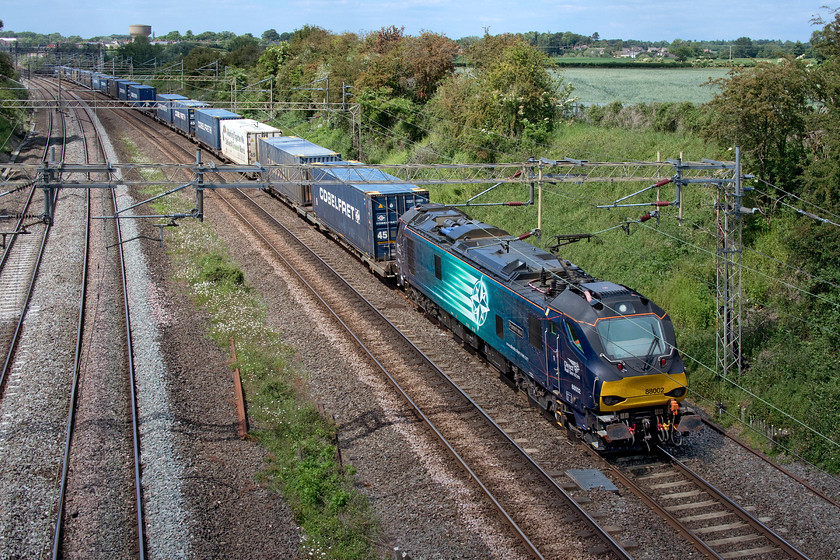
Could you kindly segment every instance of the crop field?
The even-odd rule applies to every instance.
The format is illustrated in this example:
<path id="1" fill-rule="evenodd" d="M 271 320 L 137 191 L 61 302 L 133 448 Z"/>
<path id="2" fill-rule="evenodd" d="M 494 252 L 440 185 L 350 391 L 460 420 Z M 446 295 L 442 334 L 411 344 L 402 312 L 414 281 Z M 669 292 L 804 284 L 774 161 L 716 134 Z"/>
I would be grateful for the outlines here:
<path id="1" fill-rule="evenodd" d="M 727 76 L 728 68 L 676 68 L 672 69 L 654 68 L 567 68 L 560 72 L 564 83 L 571 82 L 575 88 L 573 95 L 578 98 L 578 102 L 584 105 L 604 105 L 618 100 L 626 105 L 641 103 L 666 102 L 681 102 L 686 101 L 699 104 L 711 101 L 716 88 L 701 85 L 711 79 L 715 79 Z"/>

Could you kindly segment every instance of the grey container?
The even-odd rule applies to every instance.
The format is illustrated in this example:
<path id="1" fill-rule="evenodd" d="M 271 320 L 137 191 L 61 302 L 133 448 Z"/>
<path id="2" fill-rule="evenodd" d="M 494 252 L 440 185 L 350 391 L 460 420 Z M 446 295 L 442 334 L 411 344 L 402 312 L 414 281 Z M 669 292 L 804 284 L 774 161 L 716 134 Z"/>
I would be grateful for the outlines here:
<path id="1" fill-rule="evenodd" d="M 133 80 L 129 80 L 120 78 L 113 77 L 108 80 L 108 88 L 107 92 L 111 97 L 115 99 L 119 99 L 120 91 L 119 85 L 126 82 L 130 82 Z"/>
<path id="2" fill-rule="evenodd" d="M 395 242 L 400 216 L 408 210 L 429 201 L 428 191 L 415 185 L 404 183 L 395 177 L 381 170 L 347 162 L 318 165 L 313 168 L 314 181 L 312 185 L 313 214 L 360 253 L 369 262 L 378 263 L 386 275 L 394 274 Z M 361 182 L 377 182 L 377 184 L 365 184 Z"/>
<path id="3" fill-rule="evenodd" d="M 189 98 L 179 94 L 156 94 L 157 106 L 157 117 L 161 120 L 169 124 L 173 124 L 173 105 L 175 101 L 186 100 Z"/>
<path id="4" fill-rule="evenodd" d="M 192 136 L 195 134 L 195 110 L 208 107 L 207 103 L 189 99 L 185 100 L 178 100 L 173 103 L 173 123 L 175 127 Z"/>
<path id="5" fill-rule="evenodd" d="M 81 84 L 88 88 L 92 88 L 92 78 L 93 72 L 89 70 L 80 70 L 78 80 Z"/>
<path id="6" fill-rule="evenodd" d="M 221 135 L 220 120 L 240 119 L 243 117 L 225 109 L 211 108 L 195 110 L 195 136 L 198 141 L 215 150 L 221 150 Z"/>
<path id="7" fill-rule="evenodd" d="M 156 88 L 152 86 L 137 84 L 133 84 L 128 87 L 128 100 L 136 107 L 151 107 L 155 105 L 156 97 Z"/>
<path id="8" fill-rule="evenodd" d="M 295 136 L 278 137 L 261 139 L 258 143 L 258 153 L 259 161 L 263 166 L 275 165 L 306 164 L 341 161 L 341 155 L 321 146 Z M 311 186 L 312 179 L 310 170 L 304 170 L 270 169 L 268 175 L 273 189 L 287 198 L 294 204 L 300 206 L 308 206 L 312 205 Z"/>

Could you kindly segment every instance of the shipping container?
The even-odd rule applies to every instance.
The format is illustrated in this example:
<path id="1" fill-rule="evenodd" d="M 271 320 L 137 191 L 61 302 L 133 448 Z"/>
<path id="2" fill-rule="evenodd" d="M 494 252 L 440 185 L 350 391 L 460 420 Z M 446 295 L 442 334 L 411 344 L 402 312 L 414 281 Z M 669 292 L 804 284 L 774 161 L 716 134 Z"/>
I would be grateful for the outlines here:
<path id="1" fill-rule="evenodd" d="M 89 70 L 80 70 L 79 72 L 78 79 L 79 83 L 88 88 L 91 88 L 91 81 L 93 72 Z"/>
<path id="2" fill-rule="evenodd" d="M 129 94 L 129 88 L 133 85 L 140 85 L 140 83 L 129 80 L 122 81 L 118 81 L 118 96 L 120 100 L 126 101 L 130 101 Z"/>
<path id="3" fill-rule="evenodd" d="M 295 136 L 283 136 L 265 139 L 261 139 L 258 143 L 258 155 L 259 161 L 263 166 L 332 162 L 341 160 L 340 154 Z M 311 188 L 311 171 L 302 169 L 291 172 L 284 169 L 271 169 L 268 173 L 272 188 L 292 201 L 297 206 L 308 206 L 312 205 Z"/>
<path id="4" fill-rule="evenodd" d="M 254 164 L 258 163 L 257 143 L 259 139 L 281 136 L 281 131 L 271 126 L 252 119 L 221 120 L 221 149 L 224 156 L 238 164 Z"/>
<path id="5" fill-rule="evenodd" d="M 133 81 L 128 79 L 118 78 L 115 77 L 108 80 L 108 89 L 107 93 L 114 99 L 119 99 L 120 91 L 120 84 Z"/>
<path id="6" fill-rule="evenodd" d="M 156 94 L 157 106 L 157 117 L 168 124 L 173 124 L 173 105 L 175 101 L 182 100 L 187 100 L 188 98 L 179 94 Z"/>
<path id="7" fill-rule="evenodd" d="M 105 94 L 109 94 L 110 90 L 110 85 L 111 81 L 116 79 L 112 76 L 104 74 L 99 74 L 99 87 L 97 88 L 100 92 Z"/>
<path id="8" fill-rule="evenodd" d="M 213 149 L 217 150 L 221 150 L 221 129 L 220 124 L 222 120 L 241 119 L 241 116 L 225 109 L 208 108 L 206 109 L 200 109 L 195 111 L 195 133 L 196 139 Z"/>
<path id="9" fill-rule="evenodd" d="M 400 216 L 406 211 L 429 201 L 428 190 L 401 181 L 397 178 L 381 170 L 347 162 L 318 164 L 313 167 L 313 183 L 312 187 L 313 213 L 318 220 L 326 225 L 370 261 L 380 266 L 387 275 L 394 274 L 393 264 L 395 245 Z M 371 181 L 378 184 L 363 184 Z"/>
<path id="10" fill-rule="evenodd" d="M 210 104 L 190 99 L 178 100 L 174 101 L 172 110 L 173 114 L 173 123 L 175 127 L 192 136 L 195 134 L 195 110 L 208 107 Z"/>
<path id="11" fill-rule="evenodd" d="M 156 88 L 152 86 L 136 84 L 131 84 L 128 89 L 128 97 L 129 99 L 135 107 L 151 107 L 155 105 L 156 97 Z"/>

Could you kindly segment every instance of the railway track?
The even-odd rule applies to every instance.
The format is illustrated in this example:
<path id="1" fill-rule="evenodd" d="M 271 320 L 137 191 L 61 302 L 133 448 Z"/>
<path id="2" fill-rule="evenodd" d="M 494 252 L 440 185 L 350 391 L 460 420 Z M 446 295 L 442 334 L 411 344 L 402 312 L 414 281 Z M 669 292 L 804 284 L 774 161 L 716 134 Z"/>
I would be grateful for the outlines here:
<path id="1" fill-rule="evenodd" d="M 226 194 L 218 196 L 229 204 L 237 206 L 236 212 L 293 271 L 306 270 L 305 277 L 300 271 L 296 273 L 383 373 L 456 460 L 482 490 L 530 553 L 537 558 L 553 558 L 569 554 L 569 543 L 584 539 L 586 552 L 592 556 L 607 554 L 622 558 L 630 557 L 620 544 L 575 502 L 551 476 L 540 468 L 521 447 L 474 402 L 454 384 L 436 362 L 448 361 L 453 368 L 451 356 L 436 355 L 432 349 L 423 350 L 403 335 L 399 325 L 392 324 L 377 309 L 377 302 L 368 300 L 351 285 L 345 282 L 335 264 L 326 261 L 309 249 L 295 234 L 307 235 L 311 229 L 304 225 L 287 228 L 271 217 L 269 212 L 257 205 L 245 209 Z M 565 517 L 562 530 L 554 522 L 559 516 Z M 500 456 L 504 458 L 502 466 L 498 461 Z"/>
<path id="2" fill-rule="evenodd" d="M 672 526 L 691 544 L 708 558 L 723 559 L 758 558 L 769 560 L 784 559 L 805 559 L 809 558 L 764 524 L 770 519 L 758 518 L 751 514 L 749 508 L 741 506 L 662 447 L 657 447 L 653 455 L 624 457 L 610 464 L 611 473 L 623 484 L 638 496 Z"/>
<path id="3" fill-rule="evenodd" d="M 110 224 L 117 255 L 115 266 L 119 281 L 115 284 L 106 277 L 91 278 L 89 272 L 91 261 L 97 269 L 109 251 L 103 247 L 102 232 L 92 240 L 91 231 L 92 193 L 84 189 L 85 224 L 84 233 L 84 254 L 81 265 L 80 294 L 68 415 L 52 544 L 52 558 L 56 559 L 69 555 L 86 555 L 94 551 L 82 543 L 98 542 L 105 543 L 103 552 L 129 551 L 140 558 L 147 557 L 142 494 L 139 425 L 125 266 L 120 224 Z M 86 163 L 107 162 L 97 126 L 88 110 L 75 109 L 76 119 L 82 130 L 81 139 Z M 125 357 L 109 356 L 125 375 L 113 375 L 112 368 L 98 368 L 97 351 L 90 348 L 93 338 L 106 339 L 125 351 Z M 102 329 L 103 314 L 97 310 L 104 287 L 120 305 L 112 305 L 110 310 L 122 308 L 123 329 Z M 93 498 L 86 476 L 101 468 L 100 480 L 109 490 Z M 117 212 L 117 200 L 113 189 L 95 194 L 99 205 L 111 205 L 107 212 Z M 114 514 L 126 510 L 126 505 L 135 512 L 133 525 L 127 517 Z M 133 478 L 122 465 L 129 456 L 133 464 Z M 129 479 L 134 489 L 133 497 L 125 491 Z M 108 519 L 113 522 L 103 526 L 102 519 Z M 91 245 L 97 255 L 91 256 Z"/>
<path id="4" fill-rule="evenodd" d="M 18 347 L 21 333 L 51 225 L 34 216 L 34 204 L 38 202 L 37 189 L 34 184 L 14 200 L 6 202 L 20 204 L 16 210 L 17 217 L 12 228 L 4 232 L 4 246 L 0 264 L 0 288 L 4 296 L 0 316 L 0 339 L 5 350 L 5 359 L 0 370 L 0 398 L 4 391 Z M 39 150 L 38 159 L 43 162 L 55 156 L 54 134 L 59 130 L 60 159 L 64 158 L 66 142 L 66 123 L 63 113 L 57 119 L 51 110 L 46 115 L 46 125 L 47 131 L 42 149 L 37 142 L 30 147 L 31 157 Z M 46 88 L 38 88 L 39 93 L 50 98 L 55 98 Z M 51 203 L 55 205 L 56 197 Z"/>

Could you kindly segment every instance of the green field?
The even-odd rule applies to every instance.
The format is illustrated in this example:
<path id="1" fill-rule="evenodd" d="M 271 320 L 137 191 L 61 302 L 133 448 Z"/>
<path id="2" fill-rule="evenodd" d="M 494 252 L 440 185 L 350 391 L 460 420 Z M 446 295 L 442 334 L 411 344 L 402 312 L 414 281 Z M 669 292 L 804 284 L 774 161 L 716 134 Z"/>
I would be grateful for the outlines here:
<path id="1" fill-rule="evenodd" d="M 584 105 L 602 105 L 617 101 L 627 104 L 662 102 L 681 102 L 686 101 L 698 104 L 710 101 L 715 92 L 714 88 L 701 85 L 711 79 L 725 77 L 729 69 L 724 68 L 676 68 L 672 69 L 640 68 L 567 68 L 560 72 L 564 83 L 571 82 L 575 88 L 573 95 L 578 98 L 578 102 Z"/>

